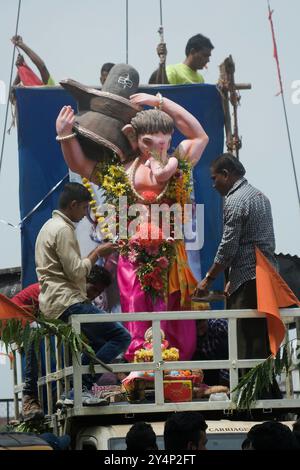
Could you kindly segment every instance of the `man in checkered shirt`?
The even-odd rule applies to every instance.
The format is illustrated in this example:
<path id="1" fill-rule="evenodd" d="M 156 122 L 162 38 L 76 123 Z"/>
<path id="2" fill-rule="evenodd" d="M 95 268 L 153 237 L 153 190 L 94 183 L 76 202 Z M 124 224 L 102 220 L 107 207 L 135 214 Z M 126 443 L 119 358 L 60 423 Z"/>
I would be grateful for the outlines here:
<path id="1" fill-rule="evenodd" d="M 229 267 L 229 287 L 228 291 L 229 297 L 227 304 L 228 309 L 257 309 L 256 282 L 256 264 L 255 247 L 257 246 L 276 269 L 277 265 L 274 254 L 275 246 L 275 241 L 271 208 L 268 198 L 260 191 L 249 184 L 245 177 L 245 169 L 239 160 L 229 153 L 225 153 L 212 162 L 211 169 L 211 177 L 214 187 L 224 198 L 224 222 L 223 235 L 213 263 L 205 277 L 198 285 L 196 291 L 198 296 L 207 294 L 209 285 L 220 273 Z M 266 358 L 269 354 L 269 347 L 266 318 L 248 319 L 239 319 L 237 323 L 238 339 L 238 358 Z"/>

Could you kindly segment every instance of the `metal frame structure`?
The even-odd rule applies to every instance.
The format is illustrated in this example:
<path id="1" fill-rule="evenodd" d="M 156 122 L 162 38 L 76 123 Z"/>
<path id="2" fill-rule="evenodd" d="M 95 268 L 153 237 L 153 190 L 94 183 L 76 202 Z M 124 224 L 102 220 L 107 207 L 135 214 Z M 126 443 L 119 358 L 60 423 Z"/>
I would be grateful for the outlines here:
<path id="1" fill-rule="evenodd" d="M 64 388 L 67 392 L 70 388 L 70 380 L 73 379 L 74 395 L 74 407 L 67 409 L 63 420 L 81 416 L 109 415 L 139 413 L 153 413 L 190 410 L 221 410 L 229 415 L 236 408 L 231 391 L 229 401 L 210 401 L 199 399 L 190 402 L 172 403 L 165 403 L 163 389 L 163 370 L 200 368 L 204 369 L 230 369 L 230 387 L 232 391 L 238 383 L 238 369 L 251 368 L 262 362 L 265 359 L 237 359 L 237 318 L 255 318 L 264 316 L 255 310 L 208 310 L 206 311 L 191 311 L 146 313 L 73 315 L 69 320 L 77 333 L 81 332 L 81 323 L 89 323 L 119 321 L 152 321 L 154 361 L 145 363 L 132 363 L 110 364 L 113 372 L 154 371 L 155 402 L 147 404 L 133 404 L 125 402 L 113 403 L 105 407 L 82 407 L 82 374 L 89 373 L 89 366 L 82 366 L 79 353 L 73 354 L 71 366 L 67 348 L 58 347 L 55 341 L 56 357 L 56 372 L 51 372 L 50 338 L 45 338 L 46 364 L 46 375 L 38 379 L 39 394 L 42 402 L 42 389 L 46 384 L 48 414 L 52 416 L 53 422 L 57 421 L 57 416 L 54 412 L 52 392 L 52 383 L 57 382 L 57 394 L 59 398 Z M 166 362 L 162 361 L 160 322 L 164 320 L 210 319 L 213 318 L 228 318 L 228 332 L 229 356 L 227 360 L 209 361 L 178 361 Z M 300 399 L 293 396 L 292 384 L 288 373 L 286 380 L 286 398 L 278 399 L 259 400 L 253 404 L 253 408 L 260 409 L 300 409 Z M 286 324 L 294 323 L 296 318 L 300 318 L 300 308 L 293 309 L 281 309 L 281 316 Z M 23 385 L 17 385 L 16 361 L 14 361 L 14 395 L 15 403 L 18 403 L 18 394 L 22 391 Z M 95 372 L 100 373 L 106 370 L 100 365 L 95 365 Z M 16 407 L 16 418 L 20 417 L 18 407 Z M 62 363 L 63 356 L 65 368 Z"/>

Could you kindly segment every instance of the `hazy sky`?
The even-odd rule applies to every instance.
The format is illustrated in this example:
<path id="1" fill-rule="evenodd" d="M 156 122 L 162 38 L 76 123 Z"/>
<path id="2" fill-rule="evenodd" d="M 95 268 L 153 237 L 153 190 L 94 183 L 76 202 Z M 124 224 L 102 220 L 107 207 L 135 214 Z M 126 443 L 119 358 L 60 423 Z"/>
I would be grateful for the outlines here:
<path id="1" fill-rule="evenodd" d="M 209 37 L 215 46 L 208 70 L 203 72 L 207 83 L 216 83 L 219 73 L 218 65 L 231 53 L 236 63 L 236 80 L 240 82 L 252 82 L 252 91 L 243 91 L 239 117 L 239 127 L 243 142 L 243 146 L 240 157 L 246 168 L 249 181 L 263 191 L 270 199 L 272 204 L 278 252 L 299 254 L 300 216 L 282 108 L 281 98 L 275 96 L 279 89 L 273 52 L 266 0 L 163 0 L 163 22 L 168 50 L 168 63 L 181 62 L 184 58 L 184 50 L 188 38 L 199 32 Z M 50 72 L 56 81 L 70 77 L 87 84 L 98 84 L 99 68 L 105 61 L 122 62 L 126 60 L 126 43 L 125 0 L 53 0 L 49 2 L 37 0 L 22 0 L 19 31 L 25 41 L 45 60 Z M 297 127 L 300 115 L 300 105 L 292 104 L 292 81 L 300 80 L 299 57 L 300 32 L 299 28 L 300 0 L 271 0 L 271 6 L 275 10 L 274 19 L 290 124 L 298 175 L 300 175 L 300 137 Z M 159 0 L 129 0 L 129 62 L 139 70 L 142 83 L 146 83 L 151 73 L 157 66 L 156 46 L 158 42 L 159 10 Z M 15 128 L 7 137 L 0 181 L 0 218 L 15 223 L 19 222 L 17 136 Z M 0 79 L 8 85 L 13 49 L 9 38 L 14 35 L 18 0 L 0 0 Z M 20 265 L 20 239 L 18 230 L 0 224 L 0 268 Z M 5 108 L 4 104 L 0 104 L 0 129 L 2 138 Z"/>

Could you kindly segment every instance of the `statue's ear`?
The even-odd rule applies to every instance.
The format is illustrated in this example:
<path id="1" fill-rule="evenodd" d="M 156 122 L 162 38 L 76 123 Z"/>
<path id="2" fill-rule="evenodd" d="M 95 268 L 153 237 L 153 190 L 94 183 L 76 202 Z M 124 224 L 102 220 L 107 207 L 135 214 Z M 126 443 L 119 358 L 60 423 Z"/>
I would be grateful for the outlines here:
<path id="1" fill-rule="evenodd" d="M 138 141 L 137 137 L 136 132 L 131 124 L 126 124 L 122 129 L 123 134 L 125 135 L 130 143 L 133 150 L 136 151 L 138 147 Z"/>

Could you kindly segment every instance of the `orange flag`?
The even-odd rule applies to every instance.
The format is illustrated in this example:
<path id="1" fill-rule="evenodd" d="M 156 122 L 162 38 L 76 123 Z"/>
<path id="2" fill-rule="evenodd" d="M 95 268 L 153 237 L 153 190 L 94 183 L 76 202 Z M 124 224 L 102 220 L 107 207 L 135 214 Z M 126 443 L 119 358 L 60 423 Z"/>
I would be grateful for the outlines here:
<path id="1" fill-rule="evenodd" d="M 300 302 L 292 291 L 271 264 L 258 248 L 256 246 L 256 277 L 257 299 L 257 310 L 262 313 L 266 314 L 270 347 L 272 355 L 275 356 L 285 336 L 285 326 L 280 316 L 279 308 L 283 308 L 295 305 L 300 306 Z"/>
<path id="2" fill-rule="evenodd" d="M 35 321 L 34 316 L 25 310 L 21 307 L 15 304 L 9 299 L 5 295 L 0 294 L 0 320 L 4 326 L 6 320 L 14 319 L 18 320 L 22 320 L 23 327 L 28 321 L 30 322 Z"/>

